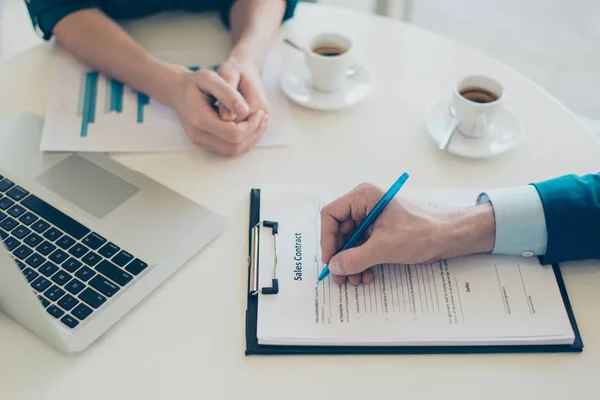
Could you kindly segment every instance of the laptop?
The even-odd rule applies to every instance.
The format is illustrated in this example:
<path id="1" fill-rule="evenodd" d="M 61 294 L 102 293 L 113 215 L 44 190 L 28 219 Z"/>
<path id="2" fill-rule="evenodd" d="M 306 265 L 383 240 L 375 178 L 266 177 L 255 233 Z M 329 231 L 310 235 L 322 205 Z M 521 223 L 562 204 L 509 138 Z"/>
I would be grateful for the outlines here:
<path id="1" fill-rule="evenodd" d="M 142 300 L 219 234 L 225 227 L 224 219 L 219 215 L 154 181 L 111 160 L 107 155 L 98 153 L 43 153 L 39 151 L 43 120 L 35 115 L 19 115 L 0 125 L 0 236 L 3 244 L 0 248 L 0 309 L 42 340 L 65 354 L 73 355 L 85 350 Z"/>

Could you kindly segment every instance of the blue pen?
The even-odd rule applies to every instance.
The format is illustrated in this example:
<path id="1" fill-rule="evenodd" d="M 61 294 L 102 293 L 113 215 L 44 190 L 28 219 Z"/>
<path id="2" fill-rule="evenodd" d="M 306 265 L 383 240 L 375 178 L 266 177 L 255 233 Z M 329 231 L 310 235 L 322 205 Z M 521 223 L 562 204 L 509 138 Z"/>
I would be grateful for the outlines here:
<path id="1" fill-rule="evenodd" d="M 361 238 L 369 227 L 378 217 L 404 184 L 409 176 L 407 173 L 403 173 L 398 179 L 383 196 L 354 232 L 347 239 L 338 252 L 340 252 L 348 249 L 355 245 L 359 238 Z M 330 273 L 329 269 L 329 265 L 326 265 L 319 275 L 318 280 L 320 281 L 327 277 Z"/>

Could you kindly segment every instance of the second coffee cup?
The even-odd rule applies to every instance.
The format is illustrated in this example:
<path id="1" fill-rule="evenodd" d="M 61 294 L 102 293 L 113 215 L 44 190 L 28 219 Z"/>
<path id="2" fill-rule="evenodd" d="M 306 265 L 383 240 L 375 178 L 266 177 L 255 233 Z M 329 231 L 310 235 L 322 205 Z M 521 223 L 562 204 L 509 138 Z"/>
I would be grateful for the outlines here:
<path id="1" fill-rule="evenodd" d="M 315 89 L 322 92 L 335 92 L 341 89 L 347 78 L 347 73 L 353 64 L 352 43 L 350 39 L 342 35 L 334 33 L 323 33 L 315 36 L 310 42 L 306 52 L 306 61 L 312 80 L 312 84 Z"/>
<path id="2" fill-rule="evenodd" d="M 452 103 L 456 116 L 458 124 L 458 132 L 466 137 L 477 138 L 481 138 L 487 136 L 489 132 L 489 126 L 499 108 L 503 106 L 504 96 L 504 89 L 501 83 L 494 79 L 483 75 L 470 75 L 459 80 L 453 90 Z"/>

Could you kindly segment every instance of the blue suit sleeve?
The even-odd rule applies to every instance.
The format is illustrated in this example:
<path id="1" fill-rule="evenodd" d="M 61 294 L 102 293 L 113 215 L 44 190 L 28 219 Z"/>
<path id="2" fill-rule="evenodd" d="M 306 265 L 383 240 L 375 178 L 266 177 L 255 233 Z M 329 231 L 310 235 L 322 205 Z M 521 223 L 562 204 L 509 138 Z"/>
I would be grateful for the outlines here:
<path id="1" fill-rule="evenodd" d="M 220 17 L 222 22 L 227 29 L 231 29 L 230 20 L 230 12 L 232 7 L 236 0 L 226 0 L 222 2 L 223 4 L 220 9 Z M 282 19 L 282 23 L 293 17 L 294 13 L 299 0 L 279 0 L 285 2 L 286 6 L 284 14 Z"/>
<path id="2" fill-rule="evenodd" d="M 547 231 L 547 247 L 545 255 L 540 257 L 540 263 L 549 264 L 586 259 L 600 259 L 600 173 L 581 176 L 570 174 L 546 181 L 532 184 L 537 190 L 544 208 Z"/>
<path id="3" fill-rule="evenodd" d="M 72 13 L 83 9 L 92 8 L 98 8 L 98 0 L 32 0 L 26 3 L 33 26 L 41 37 L 45 40 L 51 39 L 53 35 L 53 30 L 56 24 L 63 18 Z"/>

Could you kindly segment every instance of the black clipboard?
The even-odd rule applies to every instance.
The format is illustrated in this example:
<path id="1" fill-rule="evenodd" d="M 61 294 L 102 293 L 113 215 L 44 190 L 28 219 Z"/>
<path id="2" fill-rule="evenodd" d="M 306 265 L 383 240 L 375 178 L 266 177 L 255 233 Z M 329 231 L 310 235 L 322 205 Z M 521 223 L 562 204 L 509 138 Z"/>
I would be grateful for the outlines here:
<path id="1" fill-rule="evenodd" d="M 323 355 L 374 354 L 458 354 L 473 353 L 478 354 L 491 353 L 543 353 L 566 352 L 582 352 L 583 344 L 562 276 L 559 265 L 553 265 L 553 269 L 575 337 L 573 344 L 510 345 L 460 346 L 321 346 L 262 345 L 258 343 L 257 328 L 258 295 L 252 292 L 253 282 L 257 282 L 260 269 L 258 265 L 252 265 L 252 256 L 253 236 L 256 232 L 255 227 L 264 222 L 260 220 L 260 189 L 252 189 L 250 193 L 249 243 L 248 292 L 246 316 L 246 355 L 270 355 L 319 354 Z M 271 270 L 272 266 L 268 266 L 267 270 L 262 273 L 270 273 L 275 272 L 273 279 L 273 286 L 267 289 L 267 294 L 276 295 L 278 290 L 276 282 L 276 272 Z M 271 227 L 276 238 L 277 226 L 273 227 L 273 221 L 267 221 L 266 226 Z"/>

